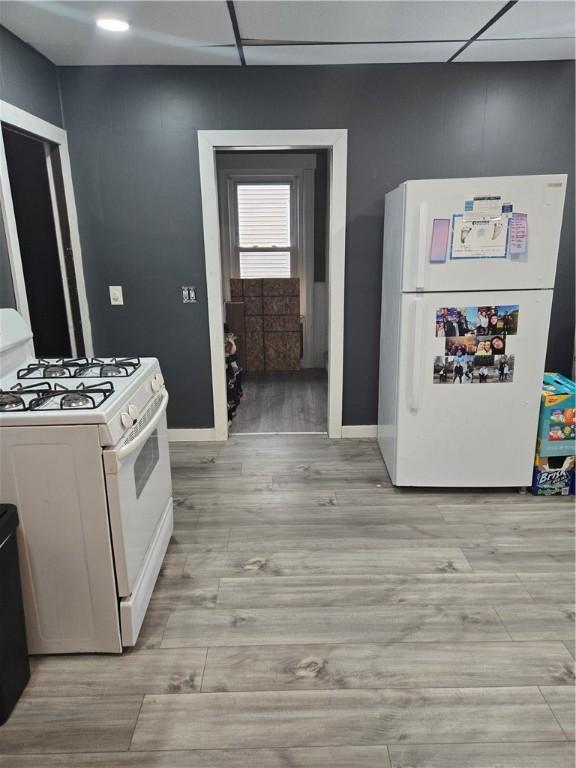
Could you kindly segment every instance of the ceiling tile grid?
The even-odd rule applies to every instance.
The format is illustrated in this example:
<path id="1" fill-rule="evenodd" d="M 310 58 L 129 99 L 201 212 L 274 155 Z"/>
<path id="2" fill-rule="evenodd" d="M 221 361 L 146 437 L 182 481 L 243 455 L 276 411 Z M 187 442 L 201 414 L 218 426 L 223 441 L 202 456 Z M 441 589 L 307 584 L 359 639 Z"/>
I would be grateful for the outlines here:
<path id="1" fill-rule="evenodd" d="M 346 44 L 331 45 L 243 46 L 247 64 L 264 66 L 279 65 L 327 65 L 350 64 L 444 62 L 455 52 L 455 44 L 447 42 L 436 43 L 362 44 L 358 45 Z"/>
<path id="2" fill-rule="evenodd" d="M 574 3 L 569 0 L 521 0 L 517 2 L 472 0 L 234 0 L 232 14 L 226 0 L 118 2 L 93 0 L 54 2 L 50 0 L 11 0 L 0 3 L 0 23 L 59 65 L 241 65 L 243 53 L 248 66 L 352 64 L 431 62 L 512 61 L 573 59 L 575 31 Z M 96 28 L 96 20 L 104 15 L 129 21 L 130 31 L 118 35 Z M 232 17 L 235 10 L 239 39 L 235 38 Z"/>

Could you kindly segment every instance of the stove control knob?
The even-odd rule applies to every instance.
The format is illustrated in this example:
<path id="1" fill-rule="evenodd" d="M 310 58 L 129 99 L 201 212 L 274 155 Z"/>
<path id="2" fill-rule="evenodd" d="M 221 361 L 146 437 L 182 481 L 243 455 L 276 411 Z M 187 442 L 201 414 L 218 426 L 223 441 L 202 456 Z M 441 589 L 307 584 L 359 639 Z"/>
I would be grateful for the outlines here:
<path id="1" fill-rule="evenodd" d="M 137 406 L 131 403 L 130 403 L 128 407 L 128 413 L 134 422 L 138 419 L 139 413 Z"/>
<path id="2" fill-rule="evenodd" d="M 134 421 L 131 415 L 127 412 L 123 412 L 122 414 L 121 412 L 120 418 L 122 425 L 125 429 L 127 429 L 132 426 Z"/>
<path id="3" fill-rule="evenodd" d="M 155 374 L 151 381 L 151 388 L 153 392 L 158 392 L 161 388 L 164 382 L 163 378 L 161 374 Z"/>

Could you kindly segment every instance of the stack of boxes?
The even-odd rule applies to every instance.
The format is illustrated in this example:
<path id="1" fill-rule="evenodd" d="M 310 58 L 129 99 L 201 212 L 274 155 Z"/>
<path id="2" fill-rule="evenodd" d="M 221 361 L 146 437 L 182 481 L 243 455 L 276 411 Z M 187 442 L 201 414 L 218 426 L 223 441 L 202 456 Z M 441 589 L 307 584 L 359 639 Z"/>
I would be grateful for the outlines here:
<path id="1" fill-rule="evenodd" d="M 239 279 L 231 278 L 230 283 L 232 301 L 245 316 L 236 320 L 234 324 L 228 320 L 234 332 L 240 335 L 239 326 L 243 326 L 245 335 L 245 366 L 247 371 L 292 371 L 300 369 L 301 352 L 300 281 L 295 278 Z"/>
<path id="2" fill-rule="evenodd" d="M 561 375 L 546 373 L 544 377 L 532 489 L 534 495 L 568 495 L 575 493 L 576 415 L 576 383 Z"/>

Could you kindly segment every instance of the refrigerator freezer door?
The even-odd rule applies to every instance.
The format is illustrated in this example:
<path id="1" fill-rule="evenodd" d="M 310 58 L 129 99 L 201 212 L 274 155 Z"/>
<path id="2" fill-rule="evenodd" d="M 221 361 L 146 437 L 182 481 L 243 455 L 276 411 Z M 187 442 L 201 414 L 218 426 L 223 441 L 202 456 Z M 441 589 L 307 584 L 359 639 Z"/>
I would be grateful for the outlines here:
<path id="1" fill-rule="evenodd" d="M 552 291 L 526 291 L 407 294 L 402 296 L 395 467 L 388 467 L 394 483 L 403 486 L 482 487 L 527 486 L 531 481 Z M 486 312 L 481 308 L 501 307 L 494 332 L 479 335 L 475 329 L 484 327 Z M 456 355 L 446 355 L 447 344 L 454 353 L 466 353 L 460 360 L 462 367 L 459 371 Z M 451 334 L 467 330 L 477 333 L 458 337 Z"/>
<path id="2" fill-rule="evenodd" d="M 504 177 L 411 181 L 403 183 L 405 198 L 405 223 L 403 269 L 403 291 L 512 290 L 517 289 L 552 288 L 554 284 L 566 185 L 566 175 Z"/>

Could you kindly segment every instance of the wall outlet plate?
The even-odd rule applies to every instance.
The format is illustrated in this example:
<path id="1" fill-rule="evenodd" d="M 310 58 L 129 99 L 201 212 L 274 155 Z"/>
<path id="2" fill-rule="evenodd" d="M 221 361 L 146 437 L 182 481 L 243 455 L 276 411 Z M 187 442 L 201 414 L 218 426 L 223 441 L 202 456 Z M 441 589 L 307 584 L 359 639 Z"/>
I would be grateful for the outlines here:
<path id="1" fill-rule="evenodd" d="M 109 290 L 110 300 L 111 305 L 123 305 L 124 303 L 122 286 L 109 286 Z"/>
<path id="2" fill-rule="evenodd" d="M 182 290 L 182 299 L 183 303 L 196 303 L 197 301 L 196 294 L 196 290 L 194 286 L 183 286 L 181 290 Z"/>

